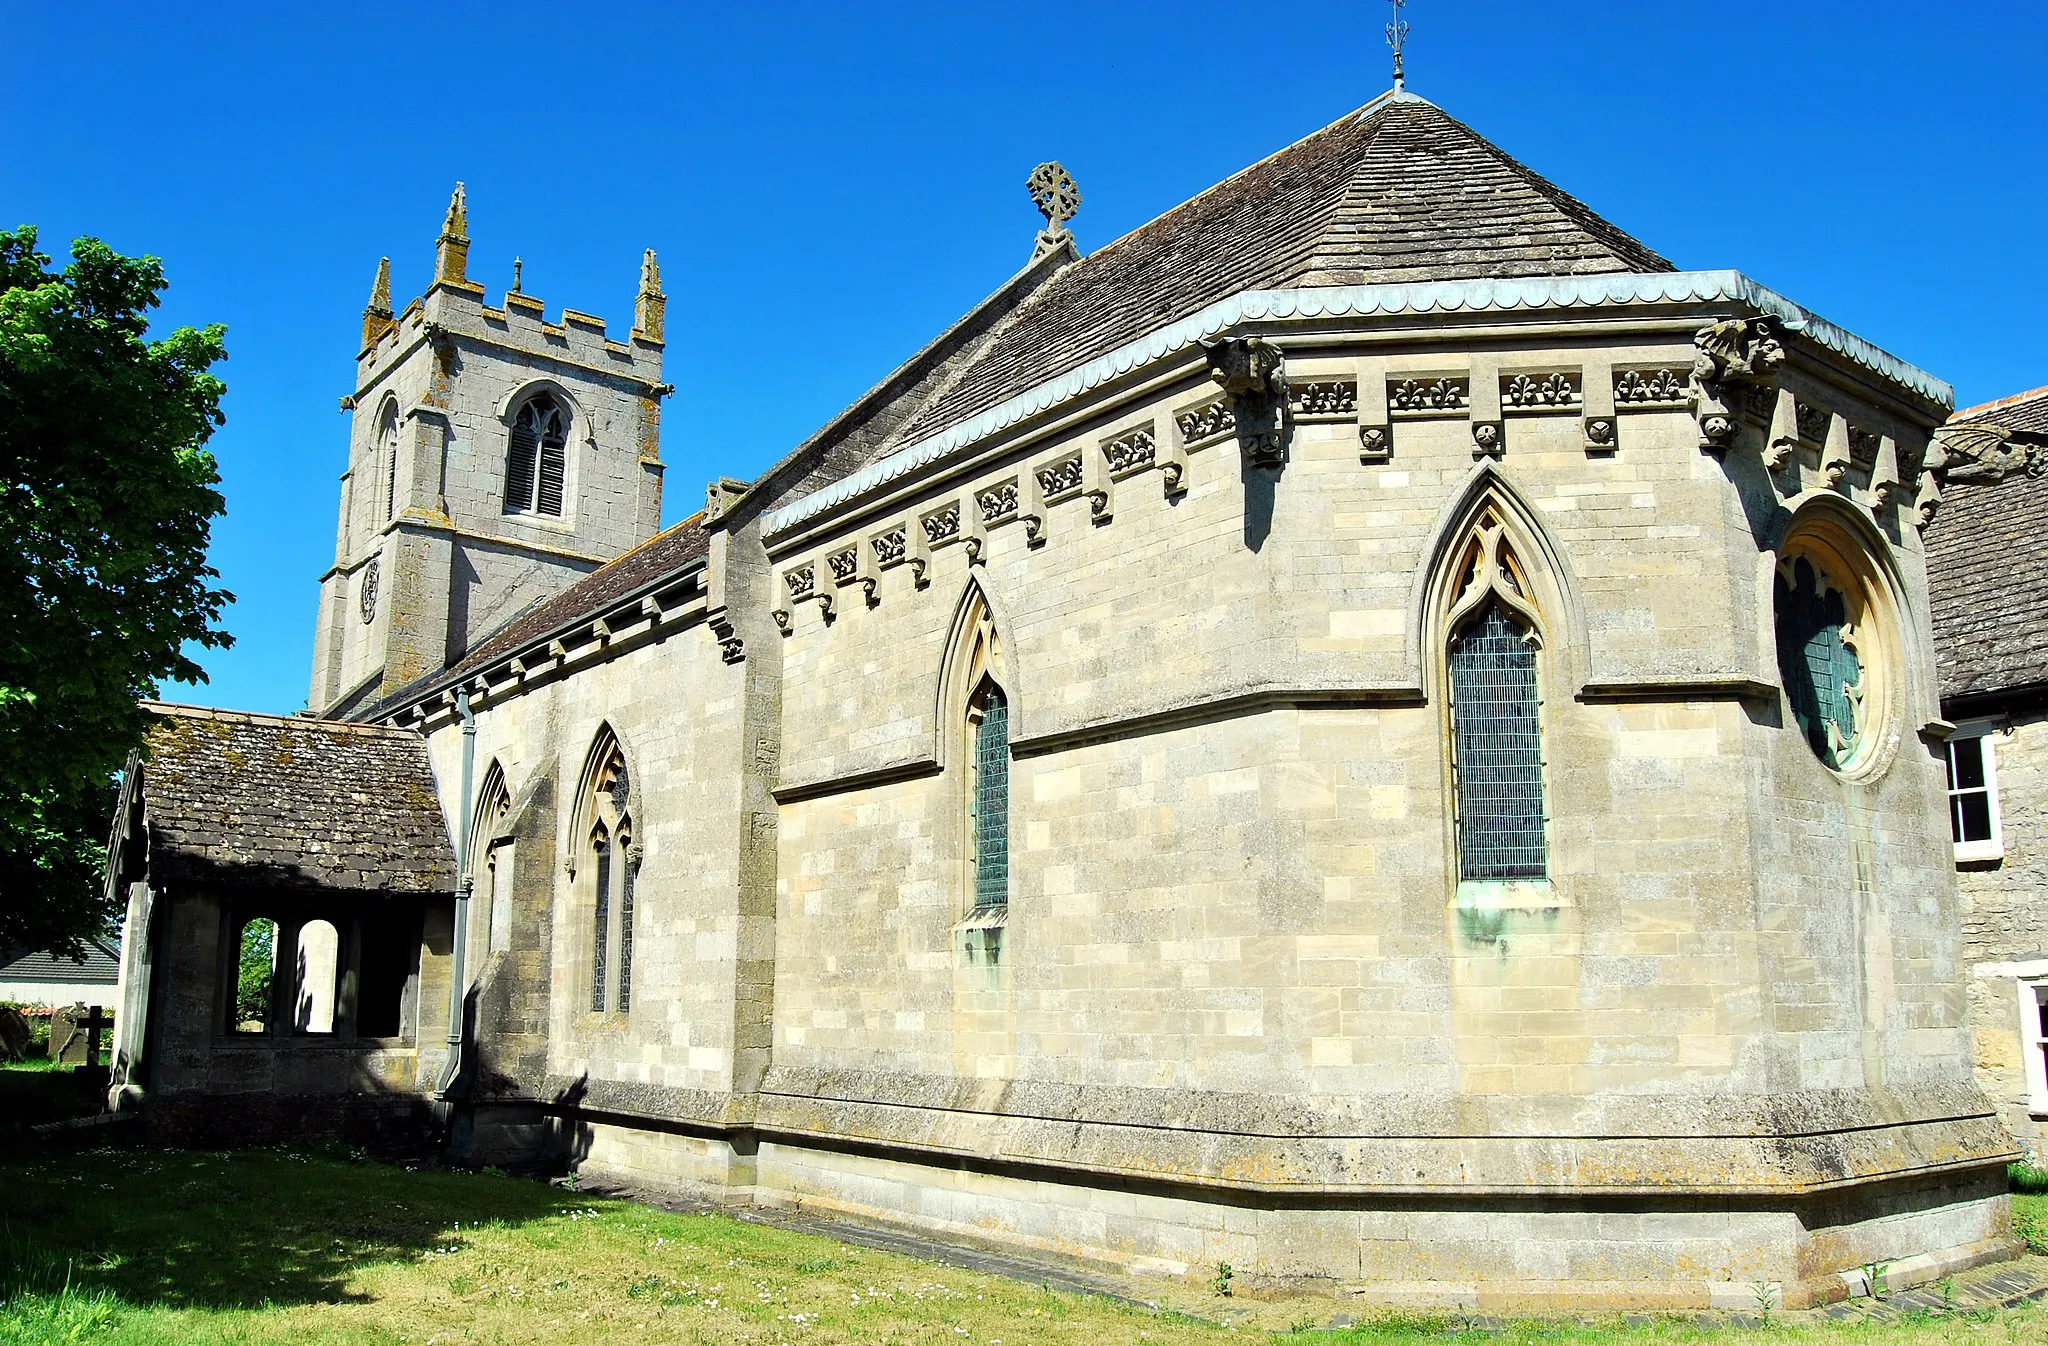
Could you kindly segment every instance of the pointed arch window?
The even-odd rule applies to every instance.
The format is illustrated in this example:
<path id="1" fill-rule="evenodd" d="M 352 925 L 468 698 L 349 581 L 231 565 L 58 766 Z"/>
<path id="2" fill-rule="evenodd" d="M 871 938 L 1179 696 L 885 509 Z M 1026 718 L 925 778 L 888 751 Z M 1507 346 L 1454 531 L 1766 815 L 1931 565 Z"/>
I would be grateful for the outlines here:
<path id="1" fill-rule="evenodd" d="M 380 451 L 385 463 L 385 522 L 395 517 L 398 476 L 399 426 L 396 403 L 386 402 L 379 430 Z"/>
<path id="2" fill-rule="evenodd" d="M 1528 598 L 1529 587 L 1496 512 L 1485 510 L 1457 568 L 1457 591 L 1446 626 L 1459 874 L 1460 881 L 1540 880 L 1547 878 L 1539 674 L 1540 627 Z"/>
<path id="3" fill-rule="evenodd" d="M 513 418 L 508 444 L 505 513 L 561 516 L 563 512 L 567 443 L 570 424 L 569 409 L 554 395 L 543 390 L 526 399 Z"/>
<path id="4" fill-rule="evenodd" d="M 597 1012 L 629 1013 L 633 994 L 633 931 L 635 912 L 635 882 L 640 853 L 635 841 L 634 820 L 629 809 L 630 781 L 622 751 L 608 738 L 597 755 L 583 809 L 586 828 L 583 845 L 588 857 L 592 921 L 590 932 L 590 1010 Z"/>
<path id="5" fill-rule="evenodd" d="M 1009 893 L 1009 765 L 1008 700 L 992 680 L 984 682 L 969 708 L 970 755 L 969 808 L 970 867 L 973 876 L 972 895 L 975 908 L 1006 907 Z"/>
<path id="6" fill-rule="evenodd" d="M 944 704 L 952 706 L 957 746 L 948 753 L 960 762 L 959 799 L 965 901 L 971 910 L 999 923 L 1008 903 L 1010 867 L 1010 726 L 1011 702 L 1003 653 L 989 606 L 979 590 L 970 586 L 955 623 L 944 673 Z"/>

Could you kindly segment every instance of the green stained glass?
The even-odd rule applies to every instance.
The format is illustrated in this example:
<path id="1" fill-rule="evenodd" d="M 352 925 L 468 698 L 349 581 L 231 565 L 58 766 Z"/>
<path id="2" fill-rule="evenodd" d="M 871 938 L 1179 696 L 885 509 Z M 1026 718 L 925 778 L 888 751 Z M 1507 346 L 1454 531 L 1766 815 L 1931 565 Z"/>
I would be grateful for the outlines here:
<path id="1" fill-rule="evenodd" d="M 975 727 L 974 750 L 976 771 L 973 803 L 976 845 L 975 858 L 975 902 L 977 907 L 1006 905 L 1008 896 L 1008 782 L 1010 751 L 1008 745 L 1006 701 L 999 689 L 988 688 L 982 718 Z"/>
<path id="2" fill-rule="evenodd" d="M 1829 767 L 1838 769 L 1854 755 L 1860 736 L 1859 717 L 1862 675 L 1858 658 L 1844 636 L 1850 618 L 1842 592 L 1828 584 L 1810 561 L 1802 557 L 1794 561 L 1790 581 L 1781 570 L 1775 582 L 1775 635 L 1780 674 L 1795 721 L 1816 755 Z"/>

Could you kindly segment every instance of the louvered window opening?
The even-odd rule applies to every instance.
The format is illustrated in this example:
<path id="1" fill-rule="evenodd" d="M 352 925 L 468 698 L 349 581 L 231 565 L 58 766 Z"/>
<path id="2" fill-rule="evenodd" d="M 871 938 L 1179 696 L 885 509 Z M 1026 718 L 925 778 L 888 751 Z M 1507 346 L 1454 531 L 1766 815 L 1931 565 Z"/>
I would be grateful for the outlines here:
<path id="1" fill-rule="evenodd" d="M 607 948 L 609 930 L 611 851 L 607 838 L 600 832 L 594 840 L 596 905 L 595 911 L 592 995 L 591 1010 L 602 1013 L 606 1007 Z"/>
<path id="2" fill-rule="evenodd" d="M 396 494 L 398 474 L 398 452 L 399 440 L 396 416 L 387 417 L 382 437 L 387 469 L 386 514 L 387 522 L 395 516 Z"/>
<path id="3" fill-rule="evenodd" d="M 1859 661 L 1844 639 L 1849 616 L 1843 594 L 1827 584 L 1814 566 L 1803 557 L 1795 561 L 1790 583 L 1781 572 L 1775 581 L 1775 633 L 1780 674 L 1795 721 L 1817 757 L 1830 768 L 1839 768 L 1853 755 L 1858 739 L 1858 701 L 1862 676 Z"/>
<path id="4" fill-rule="evenodd" d="M 1006 906 L 1008 895 L 1008 795 L 1009 755 L 1006 702 L 1000 690 L 991 687 L 987 692 L 982 715 L 974 734 L 975 777 L 972 801 L 976 849 L 974 899 L 977 908 Z"/>
<path id="5" fill-rule="evenodd" d="M 1469 880 L 1542 879 L 1546 874 L 1541 757 L 1535 651 L 1526 632 L 1504 614 L 1498 604 L 1489 604 L 1481 616 L 1461 631 L 1450 653 L 1460 877 Z"/>
<path id="6" fill-rule="evenodd" d="M 543 393 L 527 401 L 515 418 L 509 439 L 505 512 L 560 516 L 563 511 L 568 417 L 564 408 L 552 397 Z"/>

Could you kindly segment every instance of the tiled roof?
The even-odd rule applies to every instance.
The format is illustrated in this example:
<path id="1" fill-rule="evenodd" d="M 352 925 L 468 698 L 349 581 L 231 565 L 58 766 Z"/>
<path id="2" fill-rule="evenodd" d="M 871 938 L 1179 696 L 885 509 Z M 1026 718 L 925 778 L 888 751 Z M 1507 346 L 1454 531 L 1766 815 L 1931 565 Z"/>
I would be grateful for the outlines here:
<path id="1" fill-rule="evenodd" d="M 0 953 L 0 982 L 115 985 L 119 980 L 119 961 L 116 952 L 100 940 L 86 940 L 83 960 L 76 960 L 44 951 L 17 949 Z"/>
<path id="2" fill-rule="evenodd" d="M 1931 604 L 1941 690 L 1944 698 L 1974 697 L 2048 684 L 2048 479 L 2033 473 L 2048 469 L 2048 449 L 2030 444 L 2022 452 L 1993 454 L 1994 471 L 1981 471 L 1966 462 L 1952 463 L 1943 502 L 1926 536 Z M 1950 424 L 2003 429 L 2025 439 L 2048 435 L 2048 387 L 1958 412 Z"/>
<path id="3" fill-rule="evenodd" d="M 1385 96 L 1238 174 L 1062 271 L 1033 296 L 947 392 L 926 406 L 894 442 L 913 443 L 1133 339 L 1240 291 L 1288 287 L 1674 270 L 1664 259 L 1428 102 L 1404 93 Z"/>
<path id="4" fill-rule="evenodd" d="M 421 693 L 443 683 L 453 683 L 560 629 L 594 617 L 619 600 L 679 572 L 707 556 L 709 539 L 699 515 L 694 515 L 610 561 L 558 593 L 526 607 L 463 655 L 455 665 L 414 680 L 349 717 L 371 722 L 418 699 Z"/>
<path id="5" fill-rule="evenodd" d="M 149 755 L 139 769 L 149 835 L 151 880 L 160 885 L 243 890 L 425 893 L 453 891 L 456 866 L 423 738 L 411 732 L 369 725 L 150 703 L 156 719 L 148 734 Z"/>

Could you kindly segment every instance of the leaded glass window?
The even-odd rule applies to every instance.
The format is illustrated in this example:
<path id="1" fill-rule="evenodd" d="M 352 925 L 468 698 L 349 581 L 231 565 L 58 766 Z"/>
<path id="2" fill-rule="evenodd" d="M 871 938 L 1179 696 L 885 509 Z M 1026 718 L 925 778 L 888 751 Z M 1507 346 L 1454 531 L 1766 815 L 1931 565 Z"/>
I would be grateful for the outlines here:
<path id="1" fill-rule="evenodd" d="M 1006 701 L 1000 689 L 989 684 L 979 703 L 979 717 L 973 727 L 973 781 L 970 793 L 971 829 L 973 838 L 974 898 L 976 907 L 1006 906 L 1008 895 L 1009 750 Z"/>
<path id="2" fill-rule="evenodd" d="M 593 839 L 596 899 L 591 1009 L 602 1013 L 606 1007 L 607 948 L 610 930 L 611 850 L 608 839 L 600 827 Z"/>
<path id="3" fill-rule="evenodd" d="M 532 513 L 559 516 L 563 511 L 569 414 L 566 407 L 545 391 L 530 398 L 515 416 L 508 443 L 505 508 L 506 513 Z"/>
<path id="4" fill-rule="evenodd" d="M 1860 740 L 1862 670 L 1850 636 L 1850 613 L 1843 593 L 1803 555 L 1792 563 L 1790 576 L 1781 569 L 1775 581 L 1775 629 L 1779 671 L 1795 721 L 1820 761 L 1838 770 L 1853 756 Z"/>
<path id="5" fill-rule="evenodd" d="M 1546 876 L 1541 750 L 1535 650 L 1530 632 L 1510 618 L 1496 599 L 1457 633 L 1449 653 L 1460 874 L 1466 880 L 1540 879 Z"/>
<path id="6" fill-rule="evenodd" d="M 622 833 L 621 862 L 618 867 L 619 899 L 618 905 L 619 943 L 617 985 L 617 1010 L 622 1013 L 630 1010 L 633 934 L 634 883 L 636 867 L 631 858 L 634 850 Z"/>

